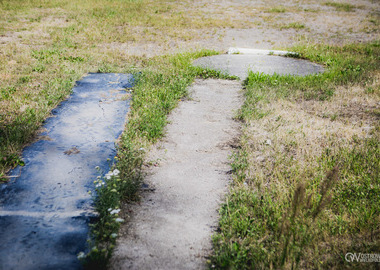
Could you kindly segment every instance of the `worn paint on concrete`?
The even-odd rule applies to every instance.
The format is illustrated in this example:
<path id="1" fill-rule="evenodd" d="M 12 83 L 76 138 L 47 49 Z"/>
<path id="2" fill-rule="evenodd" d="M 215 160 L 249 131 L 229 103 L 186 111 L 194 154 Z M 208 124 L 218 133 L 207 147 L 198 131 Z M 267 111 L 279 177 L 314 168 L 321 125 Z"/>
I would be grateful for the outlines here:
<path id="1" fill-rule="evenodd" d="M 27 147 L 23 150 L 24 167 L 13 170 L 10 175 L 16 176 L 10 182 L 0 186 L 0 269 L 80 269 L 81 265 L 77 259 L 78 252 L 86 250 L 90 220 L 95 216 L 92 207 L 92 198 L 87 192 L 94 189 L 93 182 L 99 174 L 94 166 L 99 166 L 105 171 L 109 169 L 108 158 L 112 160 L 116 153 L 115 142 L 123 130 L 129 105 L 128 96 L 124 89 L 132 86 L 133 80 L 131 74 L 101 74 L 93 73 L 77 82 L 72 95 L 52 112 L 53 116 L 46 120 L 44 127 L 46 131 L 39 135 L 41 139 Z"/>

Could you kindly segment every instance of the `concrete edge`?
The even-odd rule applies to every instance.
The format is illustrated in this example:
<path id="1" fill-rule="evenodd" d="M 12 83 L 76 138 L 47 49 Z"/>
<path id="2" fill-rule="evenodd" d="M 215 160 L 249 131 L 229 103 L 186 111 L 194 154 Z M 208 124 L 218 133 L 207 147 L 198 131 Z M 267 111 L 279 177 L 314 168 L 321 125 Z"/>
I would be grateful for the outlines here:
<path id="1" fill-rule="evenodd" d="M 261 55 L 290 55 L 288 54 L 295 55 L 293 54 L 297 55 L 298 54 L 294 52 L 275 50 L 268 50 L 260 49 L 246 48 L 242 48 L 230 47 L 227 53 L 230 54 L 242 54 Z"/>

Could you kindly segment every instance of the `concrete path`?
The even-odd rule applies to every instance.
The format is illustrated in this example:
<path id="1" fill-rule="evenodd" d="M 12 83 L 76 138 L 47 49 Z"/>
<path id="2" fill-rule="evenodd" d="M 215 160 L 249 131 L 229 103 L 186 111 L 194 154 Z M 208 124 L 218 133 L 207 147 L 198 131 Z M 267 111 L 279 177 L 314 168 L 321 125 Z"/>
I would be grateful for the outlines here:
<path id="1" fill-rule="evenodd" d="M 150 159 L 154 162 L 158 162 L 158 167 L 152 166 L 146 180 L 153 192 L 144 192 L 141 204 L 132 206 L 133 215 L 126 228 L 122 230 L 112 262 L 112 269 L 201 269 L 205 267 L 205 255 L 209 254 L 211 247 L 211 236 L 217 225 L 218 217 L 218 209 L 226 191 L 230 177 L 228 173 L 230 169 L 228 156 L 231 152 L 234 138 L 238 137 L 238 123 L 233 120 L 234 113 L 241 105 L 240 93 L 241 83 L 237 81 L 209 80 L 197 80 L 190 88 L 191 100 L 180 103 L 179 107 L 170 115 L 166 138 L 151 154 Z"/>

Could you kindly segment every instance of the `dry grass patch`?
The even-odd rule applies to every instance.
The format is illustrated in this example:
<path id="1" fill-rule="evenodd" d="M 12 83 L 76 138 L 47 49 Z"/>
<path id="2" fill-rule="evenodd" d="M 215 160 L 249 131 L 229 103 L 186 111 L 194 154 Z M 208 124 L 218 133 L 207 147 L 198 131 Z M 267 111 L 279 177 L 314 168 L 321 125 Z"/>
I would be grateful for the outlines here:
<path id="1" fill-rule="evenodd" d="M 380 76 L 379 73 L 375 73 L 372 77 L 373 82 L 368 85 L 340 86 L 335 89 L 335 93 L 333 97 L 325 102 L 320 102 L 313 100 L 303 101 L 300 105 L 303 110 L 310 114 L 323 118 L 327 118 L 332 121 L 346 124 L 354 127 L 358 127 L 367 133 L 374 127 L 374 123 L 378 122 L 380 118 L 379 112 L 380 108 L 380 87 L 379 80 Z"/>
<path id="2" fill-rule="evenodd" d="M 294 185 L 296 183 L 280 183 L 276 181 L 277 174 L 285 169 L 280 166 L 289 166 L 288 162 L 283 162 L 282 158 L 292 160 L 291 166 L 303 170 L 309 166 L 313 167 L 317 166 L 318 158 L 323 152 L 325 148 L 348 147 L 353 138 L 362 138 L 366 137 L 367 132 L 366 128 L 350 123 L 344 123 L 327 118 L 309 114 L 299 105 L 285 100 L 279 100 L 260 106 L 260 109 L 267 112 L 267 116 L 251 122 L 247 127 L 245 135 L 249 149 L 247 158 L 248 164 L 247 179 L 254 179 L 255 186 L 259 180 L 265 186 L 276 184 Z M 319 107 L 324 107 L 320 103 Z M 279 164 L 279 156 L 281 161 Z M 276 171 L 272 170 L 276 167 Z"/>

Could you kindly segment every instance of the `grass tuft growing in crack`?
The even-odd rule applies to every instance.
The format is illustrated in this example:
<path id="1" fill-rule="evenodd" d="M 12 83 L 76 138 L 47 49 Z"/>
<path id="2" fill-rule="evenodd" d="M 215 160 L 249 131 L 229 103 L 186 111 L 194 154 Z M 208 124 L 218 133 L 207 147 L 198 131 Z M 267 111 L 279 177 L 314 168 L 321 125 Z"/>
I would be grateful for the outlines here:
<path id="1" fill-rule="evenodd" d="M 379 239 L 380 157 L 380 134 L 379 119 L 375 112 L 380 100 L 379 75 L 380 66 L 378 61 L 380 54 L 379 43 L 368 44 L 337 47 L 307 44 L 299 46 L 295 49 L 301 56 L 326 65 L 326 72 L 318 75 L 299 77 L 250 73 L 245 83 L 245 103 L 240 111 L 240 118 L 244 124 L 241 146 L 233 161 L 234 182 L 226 201 L 220 210 L 219 232 L 213 236 L 214 253 L 210 260 L 210 269 L 326 269 L 359 268 L 362 264 L 345 260 L 345 253 L 376 254 L 380 249 Z M 369 269 L 376 269 L 376 263 L 365 263 Z M 368 92 L 368 87 L 378 90 Z"/>

